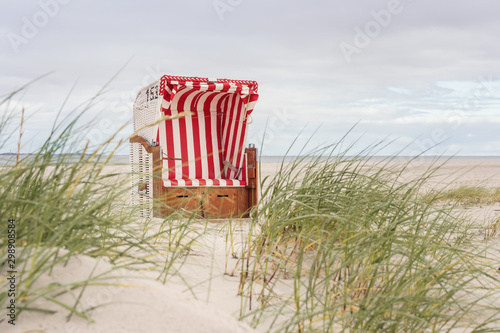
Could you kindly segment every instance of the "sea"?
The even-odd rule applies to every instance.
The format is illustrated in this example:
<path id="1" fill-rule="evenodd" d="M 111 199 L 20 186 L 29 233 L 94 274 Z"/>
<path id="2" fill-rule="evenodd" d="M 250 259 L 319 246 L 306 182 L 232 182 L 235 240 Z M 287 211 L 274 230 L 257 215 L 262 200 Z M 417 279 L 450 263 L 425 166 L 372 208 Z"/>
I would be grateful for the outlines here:
<path id="1" fill-rule="evenodd" d="M 404 162 L 412 160 L 417 161 L 464 161 L 480 162 L 487 161 L 500 161 L 500 156 L 462 156 L 458 155 L 452 156 L 419 156 L 415 157 L 409 156 L 370 156 L 369 159 L 376 161 L 390 160 L 398 162 L 399 161 Z M 260 156 L 260 163 L 274 163 L 289 162 L 295 160 L 298 156 Z M 0 154 L 0 166 L 16 165 L 16 154 Z M 129 164 L 129 155 L 115 155 L 110 159 L 109 164 L 116 165 L 125 165 Z M 75 155 L 68 158 L 66 162 L 70 163 L 78 161 L 80 157 L 79 155 Z M 25 158 L 29 158 L 33 155 L 27 154 L 21 154 L 19 158 L 21 159 Z M 102 161 L 106 160 L 106 156 L 100 156 Z M 345 160 L 351 158 L 350 156 L 345 156 Z"/>

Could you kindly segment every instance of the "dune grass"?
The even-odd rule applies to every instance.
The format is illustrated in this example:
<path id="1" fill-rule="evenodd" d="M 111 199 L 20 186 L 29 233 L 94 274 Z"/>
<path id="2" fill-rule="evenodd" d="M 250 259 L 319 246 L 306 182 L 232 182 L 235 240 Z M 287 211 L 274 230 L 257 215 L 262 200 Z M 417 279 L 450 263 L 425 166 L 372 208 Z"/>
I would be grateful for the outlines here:
<path id="1" fill-rule="evenodd" d="M 438 198 L 441 201 L 452 201 L 464 206 L 479 205 L 489 205 L 500 202 L 500 188 L 492 188 L 477 186 L 459 186 L 459 187 L 446 190 L 439 193 Z M 435 196 L 435 192 L 428 195 L 432 201 L 432 196 Z M 425 201 L 428 197 L 424 197 Z"/>
<path id="2" fill-rule="evenodd" d="M 110 173 L 104 169 L 121 143 L 113 144 L 114 136 L 97 146 L 81 145 L 86 142 L 84 135 L 93 124 L 80 124 L 79 116 L 54 123 L 51 134 L 34 154 L 14 156 L 11 163 L 0 168 L 0 273 L 0 302 L 2 306 L 0 323 L 7 320 L 5 305 L 13 298 L 8 295 L 8 244 L 8 219 L 14 219 L 16 232 L 15 253 L 16 285 L 15 297 L 18 317 L 25 311 L 47 311 L 34 305 L 37 300 L 44 299 L 55 304 L 68 311 L 68 318 L 74 314 L 90 320 L 90 316 L 78 303 L 87 285 L 102 284 L 113 274 L 114 269 L 105 274 L 89 277 L 71 284 L 40 284 L 40 277 L 49 274 L 56 265 L 62 265 L 75 255 L 84 255 L 104 259 L 113 264 L 115 268 L 142 269 L 156 271 L 159 279 L 165 282 L 168 276 L 177 274 L 185 254 L 196 237 L 189 228 L 190 220 L 176 221 L 172 218 L 162 220 L 147 218 L 138 218 L 137 207 L 130 205 L 129 190 L 130 173 Z M 21 147 L 22 127 L 13 123 L 13 111 L 9 111 L 8 98 L 0 106 L 5 108 L 0 126 L 0 137 L 12 136 L 16 129 L 19 134 L 19 147 Z M 76 294 L 76 301 L 62 304 L 58 297 L 69 292 Z M 87 108 L 72 114 L 83 114 Z"/>
<path id="3" fill-rule="evenodd" d="M 452 207 L 442 208 L 435 204 L 441 197 L 437 194 L 424 200 L 417 199 L 419 191 L 438 166 L 430 169 L 425 176 L 410 182 L 402 182 L 399 176 L 406 166 L 395 168 L 389 161 L 375 162 L 366 157 L 347 158 L 348 151 L 340 151 L 339 144 L 283 164 L 275 177 L 263 181 L 268 185 L 263 191 L 259 211 L 255 213 L 253 235 L 243 252 L 245 257 L 241 262 L 242 282 L 240 287 L 244 316 L 251 318 L 256 326 L 271 321 L 271 332 L 444 332 L 456 329 L 496 331 L 500 306 L 483 301 L 493 290 L 487 286 L 499 283 L 491 274 L 496 269 L 481 254 L 471 240 L 471 225 L 464 219 L 456 215 Z M 284 285 L 293 291 L 287 295 Z"/>

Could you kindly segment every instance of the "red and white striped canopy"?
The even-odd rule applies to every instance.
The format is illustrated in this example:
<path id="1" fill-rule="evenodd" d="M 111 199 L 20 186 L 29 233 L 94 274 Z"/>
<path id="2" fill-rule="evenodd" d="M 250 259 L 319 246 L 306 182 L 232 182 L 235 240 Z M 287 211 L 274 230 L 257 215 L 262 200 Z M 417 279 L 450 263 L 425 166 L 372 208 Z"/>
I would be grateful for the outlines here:
<path id="1" fill-rule="evenodd" d="M 245 172 L 238 171 L 246 169 L 244 151 L 246 140 L 248 117 L 252 112 L 258 98 L 258 84 L 254 81 L 231 80 L 225 79 L 210 80 L 206 78 L 170 76 L 162 76 L 160 83 L 159 93 L 161 100 L 160 115 L 174 117 L 161 123 L 158 128 L 157 136 L 166 158 L 163 162 L 163 180 L 165 186 L 205 186 L 216 185 L 245 186 Z M 185 116 L 177 117 L 182 112 L 188 112 Z"/>

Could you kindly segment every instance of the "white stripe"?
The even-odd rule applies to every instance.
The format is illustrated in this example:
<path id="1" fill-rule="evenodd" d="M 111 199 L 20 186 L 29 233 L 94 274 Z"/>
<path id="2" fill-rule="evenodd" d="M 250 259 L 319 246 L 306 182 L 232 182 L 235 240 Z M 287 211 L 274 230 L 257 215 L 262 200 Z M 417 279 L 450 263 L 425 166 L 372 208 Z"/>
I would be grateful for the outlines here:
<path id="1" fill-rule="evenodd" d="M 235 84 L 231 82 L 229 83 L 230 87 L 230 90 L 229 88 L 228 93 L 233 93 L 235 92 L 237 88 L 236 84 Z"/>
<path id="2" fill-rule="evenodd" d="M 163 155 L 163 148 L 167 146 L 167 142 L 165 121 L 162 121 L 159 125 L 159 134 L 160 142 L 161 152 Z M 162 178 L 164 177 L 168 179 L 168 161 L 166 160 L 161 161 L 163 162 Z"/>
<path id="3" fill-rule="evenodd" d="M 252 101 L 254 102 L 249 102 L 248 105 L 248 111 L 250 111 L 254 109 L 256 104 L 256 101 Z"/>
<path id="4" fill-rule="evenodd" d="M 209 92 L 203 92 L 199 98 L 198 99 L 195 106 L 197 112 L 201 112 L 210 111 L 208 110 L 204 110 L 204 105 L 206 101 L 206 99 L 212 94 Z"/>
<path id="5" fill-rule="evenodd" d="M 162 96 L 159 96 L 159 101 L 158 99 L 155 113 L 155 124 L 153 132 L 154 138 L 155 141 L 156 139 L 156 135 L 160 133 L 159 132 L 160 124 L 156 122 L 162 117 L 162 113 L 161 108 L 163 99 Z"/>
<path id="6" fill-rule="evenodd" d="M 190 90 L 189 95 L 185 100 L 184 105 L 184 110 L 177 110 L 180 111 L 194 111 L 190 109 L 190 108 L 192 101 L 196 95 L 196 91 L 191 91 Z"/>

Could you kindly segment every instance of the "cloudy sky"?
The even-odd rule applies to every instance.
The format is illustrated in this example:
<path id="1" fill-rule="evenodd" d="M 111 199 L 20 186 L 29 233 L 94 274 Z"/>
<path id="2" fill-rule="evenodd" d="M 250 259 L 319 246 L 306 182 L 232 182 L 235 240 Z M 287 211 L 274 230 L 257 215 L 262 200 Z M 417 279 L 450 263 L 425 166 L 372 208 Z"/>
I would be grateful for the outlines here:
<path id="1" fill-rule="evenodd" d="M 264 131 L 267 136 L 264 153 L 268 155 L 282 155 L 296 136 L 301 143 L 311 137 L 312 146 L 336 142 L 352 128 L 347 141 L 359 140 L 355 147 L 360 149 L 380 140 L 396 140 L 380 154 L 419 154 L 500 155 L 500 36 L 500 1 L 433 0 L 315 0 L 205 0 L 177 1 L 3 0 L 0 13 L 0 99 L 39 76 L 50 73 L 0 107 L 1 113 L 14 112 L 18 117 L 23 106 L 27 116 L 23 141 L 23 152 L 33 151 L 48 133 L 61 106 L 65 115 L 79 113 L 83 104 L 106 86 L 84 119 L 94 119 L 95 125 L 85 136 L 93 144 L 99 143 L 132 118 L 132 102 L 139 89 L 164 74 L 256 80 L 259 84 L 260 98 L 255 110 L 249 140 L 260 145 Z M 12 138 L 1 148 L 1 152 L 16 151 L 17 139 Z M 133 130 L 129 124 L 119 136 L 124 137 Z"/>

